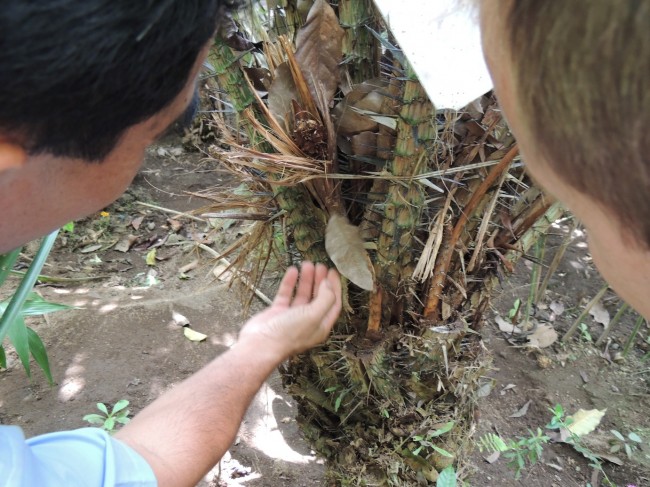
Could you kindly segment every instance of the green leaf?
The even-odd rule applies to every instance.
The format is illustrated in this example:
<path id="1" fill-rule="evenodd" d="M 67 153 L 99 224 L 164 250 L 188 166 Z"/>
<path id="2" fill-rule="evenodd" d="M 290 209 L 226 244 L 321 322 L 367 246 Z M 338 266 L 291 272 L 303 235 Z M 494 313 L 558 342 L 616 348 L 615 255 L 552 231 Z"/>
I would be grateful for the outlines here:
<path id="1" fill-rule="evenodd" d="M 1 344 L 0 347 L 0 368 L 7 368 L 6 357 L 5 351 L 3 346 Z"/>
<path id="2" fill-rule="evenodd" d="M 53 312 L 71 309 L 74 309 L 74 307 L 46 301 L 37 294 L 33 292 L 31 292 L 23 304 L 20 313 L 23 316 L 28 316 L 48 314 Z M 4 313 L 10 301 L 11 298 L 4 301 L 0 302 L 0 316 Z"/>
<path id="3" fill-rule="evenodd" d="M 31 377 L 30 362 L 30 352 L 29 348 L 28 337 L 24 320 L 21 316 L 18 316 L 10 326 L 8 330 L 8 336 L 14 347 L 23 365 L 28 377 Z"/>
<path id="4" fill-rule="evenodd" d="M 103 426 L 105 430 L 110 432 L 111 431 L 114 429 L 115 425 L 115 418 L 111 417 L 109 417 L 104 421 L 104 425 Z"/>
<path id="5" fill-rule="evenodd" d="M 109 414 L 106 405 L 103 403 L 97 403 L 96 407 L 107 416 L 109 416 Z"/>
<path id="6" fill-rule="evenodd" d="M 20 247 L 7 254 L 0 255 L 0 286 L 2 285 L 10 273 L 23 247 Z"/>
<path id="7" fill-rule="evenodd" d="M 418 455 L 419 453 L 423 448 L 423 446 L 420 446 L 416 448 L 413 452 L 414 455 Z"/>
<path id="8" fill-rule="evenodd" d="M 105 417 L 98 414 L 88 414 L 83 417 L 83 420 L 92 424 L 103 424 L 105 420 Z"/>
<path id="9" fill-rule="evenodd" d="M 129 401 L 124 399 L 120 400 L 113 406 L 111 414 L 115 415 L 115 414 L 124 409 L 129 405 Z"/>
<path id="10" fill-rule="evenodd" d="M 638 443 L 642 443 L 643 440 L 642 439 L 639 435 L 633 432 L 632 432 L 628 434 L 628 438 L 632 441 Z"/>
<path id="11" fill-rule="evenodd" d="M 626 443 L 625 446 L 625 451 L 628 458 L 632 458 L 632 449 L 629 444 Z"/>
<path id="12" fill-rule="evenodd" d="M 431 438 L 440 436 L 450 431 L 454 426 L 454 422 L 450 421 L 444 425 L 440 428 L 428 433 L 428 436 Z"/>
<path id="13" fill-rule="evenodd" d="M 75 225 L 74 221 L 70 221 L 72 222 L 69 222 L 62 227 L 62 230 L 69 233 L 73 233 L 74 231 Z"/>
<path id="14" fill-rule="evenodd" d="M 156 248 L 152 248 L 147 254 L 146 257 L 146 264 L 149 266 L 155 266 L 156 264 Z"/>
<path id="15" fill-rule="evenodd" d="M 619 440 L 624 442 L 625 440 L 624 436 L 618 431 L 616 430 L 610 430 L 613 435 Z"/>
<path id="16" fill-rule="evenodd" d="M 188 326 L 184 326 L 183 329 L 184 336 L 191 341 L 197 342 L 201 342 L 207 338 L 207 335 L 204 334 L 196 331 L 192 329 Z"/>
<path id="17" fill-rule="evenodd" d="M 9 304 L 0 318 L 0 343 L 2 343 L 11 326 L 20 314 L 24 303 L 32 289 L 55 241 L 58 234 L 58 229 L 43 239 L 41 245 L 23 279 L 16 290 Z"/>
<path id="18" fill-rule="evenodd" d="M 335 412 L 339 412 L 338 411 L 341 405 L 342 400 L 344 395 L 342 394 L 338 396 L 335 402 Z"/>
<path id="19" fill-rule="evenodd" d="M 31 353 L 37 363 L 43 371 L 51 387 L 54 385 L 46 349 L 42 341 L 36 332 L 27 326 L 28 345 Z"/>
<path id="20" fill-rule="evenodd" d="M 447 451 L 432 444 L 433 445 L 430 445 L 434 450 L 443 456 L 444 456 L 448 458 L 454 458 L 453 454 L 452 454 Z"/>
<path id="21" fill-rule="evenodd" d="M 455 470 L 451 465 L 442 470 L 439 475 L 436 483 L 436 487 L 456 487 L 457 483 Z"/>
<path id="22" fill-rule="evenodd" d="M 118 416 L 116 417 L 116 421 L 121 424 L 127 424 L 132 420 L 126 416 L 128 415 L 124 415 L 125 416 Z M 127 413 L 128 414 L 128 410 Z"/>
<path id="23" fill-rule="evenodd" d="M 51 302 L 45 300 L 35 292 L 29 294 L 23 306 L 22 312 L 23 316 L 41 315 L 64 310 L 74 309 L 74 307 L 62 304 Z"/>

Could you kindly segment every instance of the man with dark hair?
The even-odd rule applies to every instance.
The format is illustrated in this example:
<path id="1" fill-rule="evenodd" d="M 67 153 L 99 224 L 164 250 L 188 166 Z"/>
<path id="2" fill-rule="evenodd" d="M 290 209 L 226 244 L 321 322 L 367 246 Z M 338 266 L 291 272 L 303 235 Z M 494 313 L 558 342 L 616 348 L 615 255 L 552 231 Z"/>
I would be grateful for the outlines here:
<path id="1" fill-rule="evenodd" d="M 138 170 L 146 148 L 184 113 L 193 96 L 197 77 L 221 13 L 233 2 L 212 0 L 4 0 L 0 14 L 0 254 L 76 219 L 105 207 L 122 193 Z M 341 290 L 337 272 L 309 263 L 288 270 L 270 307 L 244 324 L 236 344 L 197 373 L 160 397 L 112 437 L 95 428 L 48 434 L 25 441 L 20 427 L 0 425 L 0 484 L 14 486 L 136 486 L 194 486 L 228 449 L 250 402 L 268 375 L 284 360 L 325 340 L 341 309 Z"/>

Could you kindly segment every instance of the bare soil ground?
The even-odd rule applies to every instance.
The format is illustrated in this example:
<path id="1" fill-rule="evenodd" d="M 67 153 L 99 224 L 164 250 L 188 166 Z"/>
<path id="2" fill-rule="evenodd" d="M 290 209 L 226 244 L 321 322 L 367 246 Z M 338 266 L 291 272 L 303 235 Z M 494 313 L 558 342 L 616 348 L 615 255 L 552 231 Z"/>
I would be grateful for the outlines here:
<path id="1" fill-rule="evenodd" d="M 83 415 L 94 412 L 96 402 L 112 403 L 127 398 L 134 414 L 231 345 L 245 319 L 242 293 L 214 278 L 212 257 L 196 246 L 200 242 L 219 250 L 240 230 L 236 225 L 220 232 L 201 223 L 180 217 L 183 226 L 173 231 L 169 213 L 138 204 L 138 200 L 185 213 L 206 203 L 183 192 L 201 190 L 227 181 L 227 176 L 172 141 L 150 151 L 142 171 L 124 197 L 107 209 L 108 217 L 97 214 L 77 224 L 75 232 L 57 245 L 43 273 L 73 280 L 97 275 L 100 279 L 50 283 L 37 288 L 45 298 L 80 307 L 31 321 L 47 346 L 56 385 L 50 388 L 39 369 L 34 371 L 32 380 L 28 380 L 14 353 L 10 351 L 8 370 L 0 370 L 0 423 L 21 425 L 29 436 L 51 431 L 84 427 Z M 623 344 L 632 326 L 633 316 L 625 316 L 608 349 L 607 357 L 582 338 L 566 346 L 558 342 L 540 352 L 512 346 L 497 328 L 490 313 L 485 328 L 485 343 L 494 354 L 493 386 L 480 404 L 480 417 L 475 438 L 490 432 L 509 438 L 527 434 L 527 429 L 543 428 L 552 415 L 547 409 L 559 403 L 571 414 L 578 409 L 608 409 L 598 432 L 611 439 L 610 429 L 639 433 L 645 442 L 630 459 L 620 452 L 621 466 L 607 464 L 606 471 L 616 485 L 650 486 L 649 364 L 638 360 L 645 351 L 648 330 L 644 327 L 629 358 L 619 363 L 611 360 Z M 324 467 L 301 437 L 294 418 L 294 404 L 282 389 L 278 375 L 273 375 L 257 396 L 227 457 L 204 479 L 203 486 L 281 486 L 292 487 L 326 485 Z M 472 474 L 467 481 L 471 486 L 584 486 L 593 478 L 589 464 L 566 443 L 546 447 L 543 460 L 516 479 L 503 457 L 491 464 L 483 460 L 487 453 L 476 452 L 471 459 Z M 602 282 L 591 264 L 583 238 L 577 236 L 550 287 L 545 308 L 537 311 L 540 318 L 547 318 L 561 334 L 568 327 L 586 301 L 596 293 Z M 530 270 L 522 262 L 515 275 L 506 281 L 494 301 L 494 309 L 505 316 L 517 297 L 526 300 Z M 177 322 L 181 314 L 193 329 L 209 336 L 203 343 L 189 342 Z M 130 234 L 138 239 L 127 253 L 115 249 Z M 589 317 L 585 320 L 595 341 L 602 327 Z M 548 304 L 553 301 L 562 303 L 564 311 L 553 318 Z M 277 282 L 269 276 L 261 288 L 270 296 Z M 618 302 L 610 295 L 604 302 L 612 316 Z M 154 266 L 146 265 L 146 255 L 155 247 L 157 259 Z M 510 417 L 530 400 L 527 412 L 519 417 Z M 179 270 L 198 259 L 198 265 L 181 274 Z M 252 313 L 263 305 L 255 300 Z M 558 243 L 558 237 L 549 244 L 549 250 Z M 180 416 L 194 411 L 178 411 Z"/>

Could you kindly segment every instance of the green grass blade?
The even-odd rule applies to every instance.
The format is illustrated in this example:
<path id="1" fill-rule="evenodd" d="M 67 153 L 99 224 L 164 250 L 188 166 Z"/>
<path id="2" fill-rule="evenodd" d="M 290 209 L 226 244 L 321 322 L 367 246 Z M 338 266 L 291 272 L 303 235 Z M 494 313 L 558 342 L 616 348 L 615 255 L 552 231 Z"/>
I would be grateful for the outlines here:
<path id="1" fill-rule="evenodd" d="M 28 343 L 31 354 L 44 373 L 51 387 L 54 385 L 46 349 L 42 341 L 36 332 L 27 326 Z"/>
<path id="2" fill-rule="evenodd" d="M 23 247 L 20 247 L 11 252 L 6 254 L 0 255 L 0 286 L 3 284 L 7 277 L 10 273 Z"/>
<path id="3" fill-rule="evenodd" d="M 14 323 L 9 328 L 8 335 L 24 367 L 28 377 L 31 377 L 30 362 L 30 353 L 28 340 L 28 336 L 24 320 L 21 315 L 14 320 Z"/>
<path id="4" fill-rule="evenodd" d="M 58 234 L 58 229 L 44 238 L 38 251 L 24 278 L 15 293 L 5 311 L 0 319 L 0 344 L 2 343 L 12 324 L 20 314 L 24 303 L 32 289 Z"/>
<path id="5" fill-rule="evenodd" d="M 1 344 L 0 346 L 0 367 L 6 369 L 7 367 L 6 358 L 6 354 L 3 346 Z"/>

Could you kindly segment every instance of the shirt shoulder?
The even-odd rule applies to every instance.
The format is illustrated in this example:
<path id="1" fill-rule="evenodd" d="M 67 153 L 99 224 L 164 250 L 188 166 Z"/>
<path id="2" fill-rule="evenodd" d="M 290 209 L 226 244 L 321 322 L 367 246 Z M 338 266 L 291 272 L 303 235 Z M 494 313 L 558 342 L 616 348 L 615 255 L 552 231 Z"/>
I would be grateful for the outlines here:
<path id="1" fill-rule="evenodd" d="M 156 479 L 150 466 L 135 450 L 98 428 L 89 428 L 51 433 L 34 437 L 26 440 L 21 429 L 15 426 L 0 426 L 0 479 L 8 479 L 7 487 L 44 487 L 64 485 L 68 486 L 111 487 L 157 487 Z"/>

